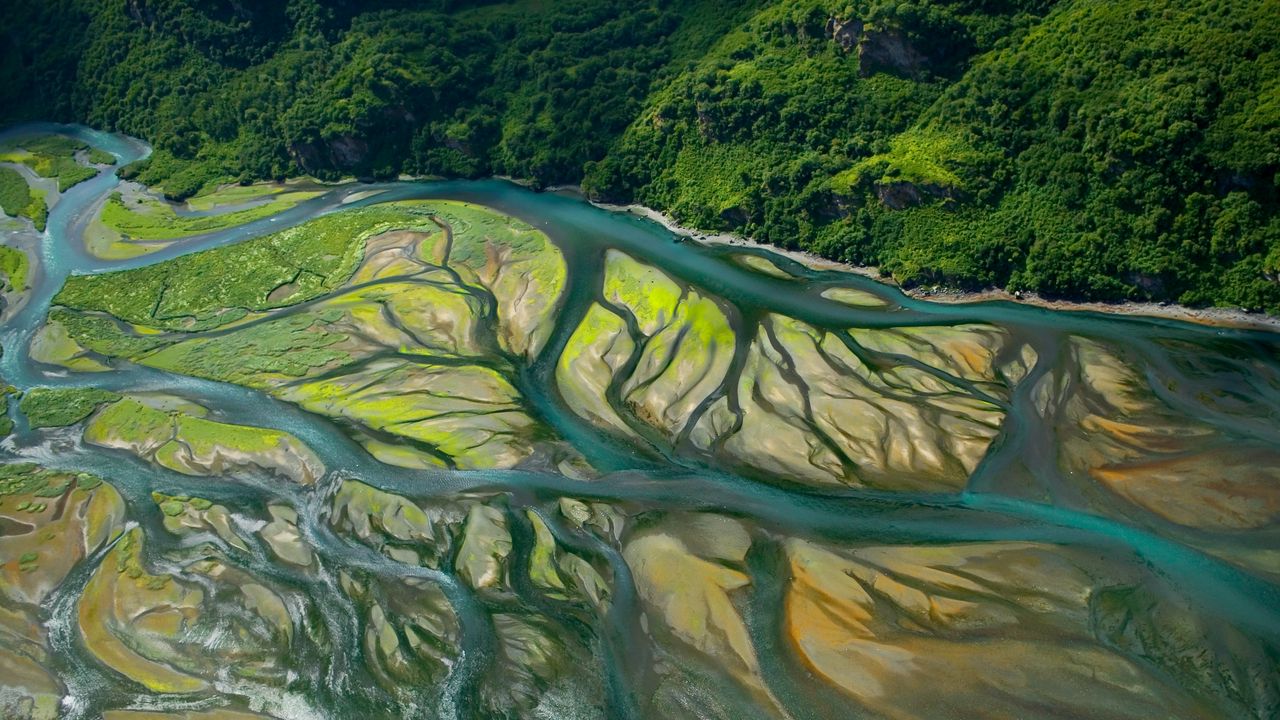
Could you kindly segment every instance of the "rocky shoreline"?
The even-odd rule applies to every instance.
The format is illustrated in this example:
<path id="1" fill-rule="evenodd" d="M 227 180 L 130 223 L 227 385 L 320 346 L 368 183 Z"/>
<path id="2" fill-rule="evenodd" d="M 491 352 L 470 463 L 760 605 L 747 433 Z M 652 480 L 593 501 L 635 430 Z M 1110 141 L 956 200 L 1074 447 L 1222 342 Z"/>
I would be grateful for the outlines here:
<path id="1" fill-rule="evenodd" d="M 761 249 L 792 259 L 814 269 L 845 271 L 865 276 L 887 285 L 897 287 L 910 297 L 944 303 L 966 303 L 996 301 L 1016 302 L 1061 311 L 1080 311 L 1164 318 L 1215 326 L 1280 331 L 1280 317 L 1233 308 L 1214 307 L 1196 308 L 1165 302 L 1086 302 L 1047 298 L 1031 292 L 1010 292 L 1000 288 L 990 288 L 979 291 L 967 291 L 935 285 L 902 288 L 891 278 L 873 266 L 856 266 L 832 260 L 804 251 L 790 250 L 759 242 L 735 233 L 718 233 L 702 231 L 684 226 L 666 213 L 638 204 L 612 204 L 591 201 L 593 205 L 610 211 L 632 214 L 657 222 L 673 233 L 707 244 L 719 244 Z M 551 190 L 572 192 L 581 195 L 580 189 L 575 187 L 558 187 Z"/>

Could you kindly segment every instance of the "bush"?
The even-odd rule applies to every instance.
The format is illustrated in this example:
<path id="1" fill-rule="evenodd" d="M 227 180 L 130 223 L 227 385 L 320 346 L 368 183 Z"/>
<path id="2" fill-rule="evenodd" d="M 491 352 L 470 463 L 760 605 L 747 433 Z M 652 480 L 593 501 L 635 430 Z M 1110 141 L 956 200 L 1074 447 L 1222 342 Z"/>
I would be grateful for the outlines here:
<path id="1" fill-rule="evenodd" d="M 114 392 L 93 388 L 52 388 L 42 387 L 31 389 L 25 393 L 19 403 L 19 409 L 26 418 L 32 428 L 64 427 L 75 424 L 85 419 L 100 405 L 118 400 L 122 397 Z"/>

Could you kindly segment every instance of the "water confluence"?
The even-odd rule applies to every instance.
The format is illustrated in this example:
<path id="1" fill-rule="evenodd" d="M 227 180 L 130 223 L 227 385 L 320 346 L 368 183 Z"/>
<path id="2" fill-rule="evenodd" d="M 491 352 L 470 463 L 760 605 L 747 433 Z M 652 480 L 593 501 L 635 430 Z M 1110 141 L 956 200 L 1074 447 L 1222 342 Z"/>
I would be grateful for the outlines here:
<path id="1" fill-rule="evenodd" d="M 1235 541 L 1247 547 L 1276 547 L 1274 523 L 1252 533 L 1187 526 L 1145 510 L 1103 513 L 1098 492 L 1081 477 L 1054 467 L 1048 460 L 1060 438 L 1030 385 L 1056 368 L 1066 344 L 1076 337 L 1121 348 L 1157 391 L 1161 407 L 1246 446 L 1280 451 L 1280 335 L 1263 330 L 1207 326 L 1153 318 L 1051 310 L 1008 303 L 934 304 L 861 276 L 807 267 L 785 257 L 757 251 L 790 277 L 770 276 L 731 259 L 732 249 L 680 241 L 655 222 L 594 207 L 571 196 L 533 192 L 501 180 L 353 184 L 337 186 L 284 212 L 233 228 L 183 240 L 154 253 L 123 261 L 102 260 L 88 253 L 82 238 L 95 208 L 119 183 L 113 167 L 63 193 L 50 213 L 27 298 L 0 330 L 0 376 L 17 387 L 89 385 L 123 392 L 153 390 L 180 395 L 210 408 L 220 420 L 283 429 L 311 446 L 329 469 L 329 479 L 310 488 L 192 478 L 157 468 L 134 457 L 20 429 L 2 452 L 52 467 L 93 472 L 112 481 L 127 499 L 130 520 L 148 529 L 148 556 L 160 564 L 167 545 L 151 492 L 201 496 L 235 510 L 283 503 L 299 509 L 299 531 L 323 559 L 325 572 L 309 577 L 282 569 L 261 546 L 237 555 L 249 571 L 331 605 L 323 621 L 332 640 L 331 666 L 315 677 L 310 698 L 279 701 L 274 707 L 307 707 L 296 716 L 347 717 L 353 711 L 397 702 L 376 689 L 363 667 L 360 631 L 335 578 L 342 568 L 439 583 L 461 620 L 463 652 L 440 692 L 440 711 L 463 718 L 475 713 L 474 687 L 495 651 L 491 621 L 469 590 L 446 572 L 404 566 L 333 533 L 323 508 L 341 478 L 351 478 L 403 497 L 427 501 L 469 493 L 506 493 L 513 504 L 536 510 L 563 495 L 647 509 L 714 512 L 742 519 L 779 537 L 800 536 L 834 544 L 868 542 L 911 547 L 960 543 L 1026 542 L 1092 550 L 1154 569 L 1205 615 L 1231 623 L 1269 646 L 1280 646 L 1280 589 L 1264 571 L 1225 560 L 1210 550 Z M 525 366 L 521 389 L 542 419 L 605 474 L 590 482 L 528 469 L 456 471 L 393 468 L 376 461 L 336 423 L 254 390 L 129 364 L 101 374 L 69 372 L 32 361 L 27 350 L 67 276 L 139 267 L 241 241 L 344 209 L 410 199 L 461 199 L 515 216 L 546 233 L 564 255 L 569 277 L 557 328 L 542 356 Z M 773 484 L 670 454 L 641 454 L 568 411 L 553 389 L 555 360 L 598 292 L 602 257 L 615 249 L 732 305 L 744 318 L 780 314 L 829 331 L 979 325 L 998 327 L 1037 352 L 1022 390 L 1000 401 L 1006 418 L 964 492 L 918 492 Z M 198 708 L 202 701 L 153 698 L 87 657 L 73 627 L 55 619 L 49 625 L 59 676 L 69 689 L 66 717 L 89 717 L 115 707 Z M 606 701 L 615 716 L 637 715 L 646 668 L 626 659 L 641 643 L 629 570 L 617 551 L 594 548 L 612 568 L 617 604 L 601 640 L 610 646 Z M 6 131 L 0 138 L 46 132 L 64 133 L 115 155 L 120 166 L 146 156 L 150 149 L 134 139 L 79 127 L 39 124 Z M 53 612 L 68 615 L 89 574 L 82 569 L 68 579 L 52 602 Z M 828 296 L 833 287 L 858 291 L 880 300 L 880 307 L 853 307 Z"/>

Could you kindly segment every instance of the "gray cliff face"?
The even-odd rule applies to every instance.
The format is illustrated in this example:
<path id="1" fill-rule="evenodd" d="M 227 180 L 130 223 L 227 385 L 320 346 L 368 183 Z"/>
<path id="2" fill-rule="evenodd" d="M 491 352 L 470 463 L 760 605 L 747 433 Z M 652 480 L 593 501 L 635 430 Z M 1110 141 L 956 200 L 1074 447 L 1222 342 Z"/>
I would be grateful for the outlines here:
<path id="1" fill-rule="evenodd" d="M 933 198 L 951 198 L 955 194 L 951 189 L 927 183 L 918 184 L 902 180 L 891 180 L 876 183 L 875 188 L 878 199 L 885 206 L 894 210 L 899 210 L 919 205 Z"/>
<path id="2" fill-rule="evenodd" d="M 860 63 L 860 71 L 863 76 L 868 76 L 881 71 L 914 75 L 930 66 L 931 60 L 912 45 L 898 30 L 872 30 L 865 32 L 858 46 L 858 55 Z"/>
<path id="3" fill-rule="evenodd" d="M 833 40 L 846 52 L 854 50 L 859 43 L 863 33 L 864 23 L 856 19 L 845 21 L 833 17 L 828 20 L 827 31 Z"/>
<path id="4" fill-rule="evenodd" d="M 342 135 L 327 141 L 311 142 L 297 142 L 290 144 L 289 151 L 294 160 L 306 172 L 315 172 L 332 168 L 343 170 L 350 170 L 363 166 L 369 154 L 369 145 L 364 139 L 351 135 Z"/>
<path id="5" fill-rule="evenodd" d="M 330 155 L 335 166 L 342 168 L 350 168 L 362 164 L 368 155 L 368 143 L 362 139 L 349 135 L 343 135 L 329 142 Z"/>
<path id="6" fill-rule="evenodd" d="M 833 17 L 827 22 L 827 34 L 846 52 L 856 52 L 860 65 L 860 74 L 865 77 L 881 72 L 909 75 L 915 75 L 931 67 L 933 59 L 910 42 L 900 30 L 893 28 L 881 28 L 858 19 L 844 20 Z"/>

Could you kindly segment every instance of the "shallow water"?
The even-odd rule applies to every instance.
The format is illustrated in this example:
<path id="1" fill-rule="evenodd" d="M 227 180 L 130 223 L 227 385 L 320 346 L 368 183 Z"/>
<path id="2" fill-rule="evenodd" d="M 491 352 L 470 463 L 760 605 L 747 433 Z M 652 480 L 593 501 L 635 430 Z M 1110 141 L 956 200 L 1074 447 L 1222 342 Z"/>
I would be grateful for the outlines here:
<path id="1" fill-rule="evenodd" d="M 111 169 L 65 193 L 51 211 L 29 297 L 4 319 L 0 375 L 17 387 L 89 385 L 125 392 L 159 390 L 199 402 L 222 421 L 283 429 L 312 447 L 330 472 L 311 488 L 248 474 L 213 479 L 182 476 L 119 451 L 85 445 L 74 431 L 30 431 L 22 420 L 3 454 L 99 475 L 117 487 L 146 539 L 144 557 L 154 572 L 188 573 L 182 558 L 203 543 L 286 598 L 295 626 L 282 681 L 225 675 L 197 694 L 149 693 L 87 651 L 75 619 L 75 607 L 107 547 L 77 565 L 40 611 L 51 651 L 46 666 L 67 688 L 61 716 L 88 719 L 114 708 L 205 709 L 228 703 L 283 718 L 368 716 L 689 717 L 878 717 L 900 687 L 861 664 L 883 686 L 878 695 L 833 670 L 867 662 L 826 660 L 808 646 L 794 614 L 797 541 L 863 560 L 867 548 L 917 549 L 1026 546 L 1064 553 L 1096 583 L 1082 591 L 1028 585 L 1011 571 L 1009 583 L 1030 595 L 1087 594 L 1086 636 L 1144 674 L 1155 695 L 1187 691 L 1207 716 L 1272 717 L 1279 713 L 1280 567 L 1275 558 L 1280 489 L 1268 480 L 1280 456 L 1280 336 L 1267 331 L 1203 326 L 1151 318 L 1055 311 L 1006 303 L 932 304 L 857 275 L 809 269 L 792 260 L 760 252 L 790 278 L 771 277 L 734 261 L 736 249 L 681 242 L 653 222 L 601 210 L 569 196 L 534 193 L 498 180 L 344 185 L 269 219 L 191 239 L 128 261 L 101 261 L 88 254 L 81 239 L 92 207 L 118 183 Z M 332 212 L 407 199 L 463 199 L 519 218 L 547 234 L 564 256 L 569 275 L 547 346 L 511 377 L 534 418 L 582 455 L 601 477 L 583 482 L 539 466 L 481 470 L 415 470 L 379 463 L 338 423 L 256 390 L 122 362 L 103 374 L 70 372 L 32 361 L 25 351 L 67 276 L 139 267 L 271 232 Z M 783 316 L 859 345 L 868 330 L 988 326 L 1000 336 L 992 364 L 1006 364 L 1026 347 L 1035 352 L 1018 377 L 995 384 L 895 349 L 861 350 L 878 363 L 915 369 L 954 392 L 974 396 L 1001 417 L 986 451 L 958 483 L 896 483 L 893 467 L 868 482 L 811 482 L 647 428 L 638 440 L 592 423 L 573 410 L 558 387 L 558 361 L 601 290 L 609 250 L 621 251 L 718 303 L 736 334 L 730 374 L 740 373 L 769 316 Z M 749 532 L 752 546 L 745 558 L 721 560 L 750 581 L 728 595 L 747 632 L 757 668 L 730 673 L 730 661 L 679 631 L 637 582 L 634 538 L 688 512 L 726 517 Z M 447 560 L 438 569 L 403 563 L 334 528 L 332 500 L 349 477 L 425 506 L 500 498 L 513 546 L 502 596 L 467 585 Z M 440 588 L 457 622 L 455 653 L 442 677 L 397 687 L 383 678 L 366 640 L 366 614 L 340 579 L 344 574 L 377 579 L 391 595 L 410 579 Z M 212 535 L 179 536 L 166 530 L 152 491 L 205 498 L 247 518 L 263 518 L 268 504 L 296 508 L 298 531 L 318 557 L 310 569 L 283 564 L 260 539 L 243 551 Z M 564 663 L 592 665 L 532 682 L 534 702 L 492 700 L 504 646 L 495 616 L 539 617 L 566 632 Z M 601 612 L 545 598 L 528 576 L 533 533 L 524 509 L 536 511 L 564 552 L 574 552 L 605 571 L 612 601 Z M 1001 641 L 1042 643 L 1048 657 L 1089 640 L 1017 623 L 993 626 L 964 641 L 965 626 L 943 623 L 897 623 L 910 634 L 970 643 L 973 653 L 1001 653 Z M 560 497 L 605 503 L 630 519 L 619 537 L 570 527 L 555 509 Z M 1224 476 L 1251 472 L 1263 480 L 1242 490 L 1210 474 L 1191 491 L 1138 463 L 1202 459 Z M 1106 591 L 1138 586 L 1153 599 L 1129 615 L 1129 631 L 1114 633 L 1099 608 Z M 138 141 L 80 128 L 41 125 L 22 132 L 63 131 L 130 162 L 148 152 Z M 1030 717 L 1057 715 L 1029 675 L 1017 706 Z M 1087 369 L 1095 346 L 1129 378 L 1118 384 L 1098 382 Z M 1164 647 L 1132 627 L 1179 623 L 1181 645 Z M 883 307 L 852 307 L 821 295 L 836 287 L 874 295 Z M 1008 695 L 1008 688 L 961 687 L 944 678 L 941 691 L 956 698 Z M 1095 688 L 1083 681 L 1059 692 L 1082 702 Z M 888 675 L 925 692 L 928 676 Z M 1155 422 L 1163 443 L 1131 439 Z M 977 583 L 968 560 L 946 568 Z M 933 716 L 966 716 L 960 699 Z M 907 583 L 932 596 L 928 572 Z M 1089 444 L 1121 448 L 1098 461 Z M 781 375 L 799 377 L 796 361 L 783 359 Z M 834 616 L 858 615 L 833 599 Z M 373 190 L 378 194 L 345 204 L 343 199 Z M 1116 717 L 1139 716 L 1136 709 L 1118 708 Z"/>

